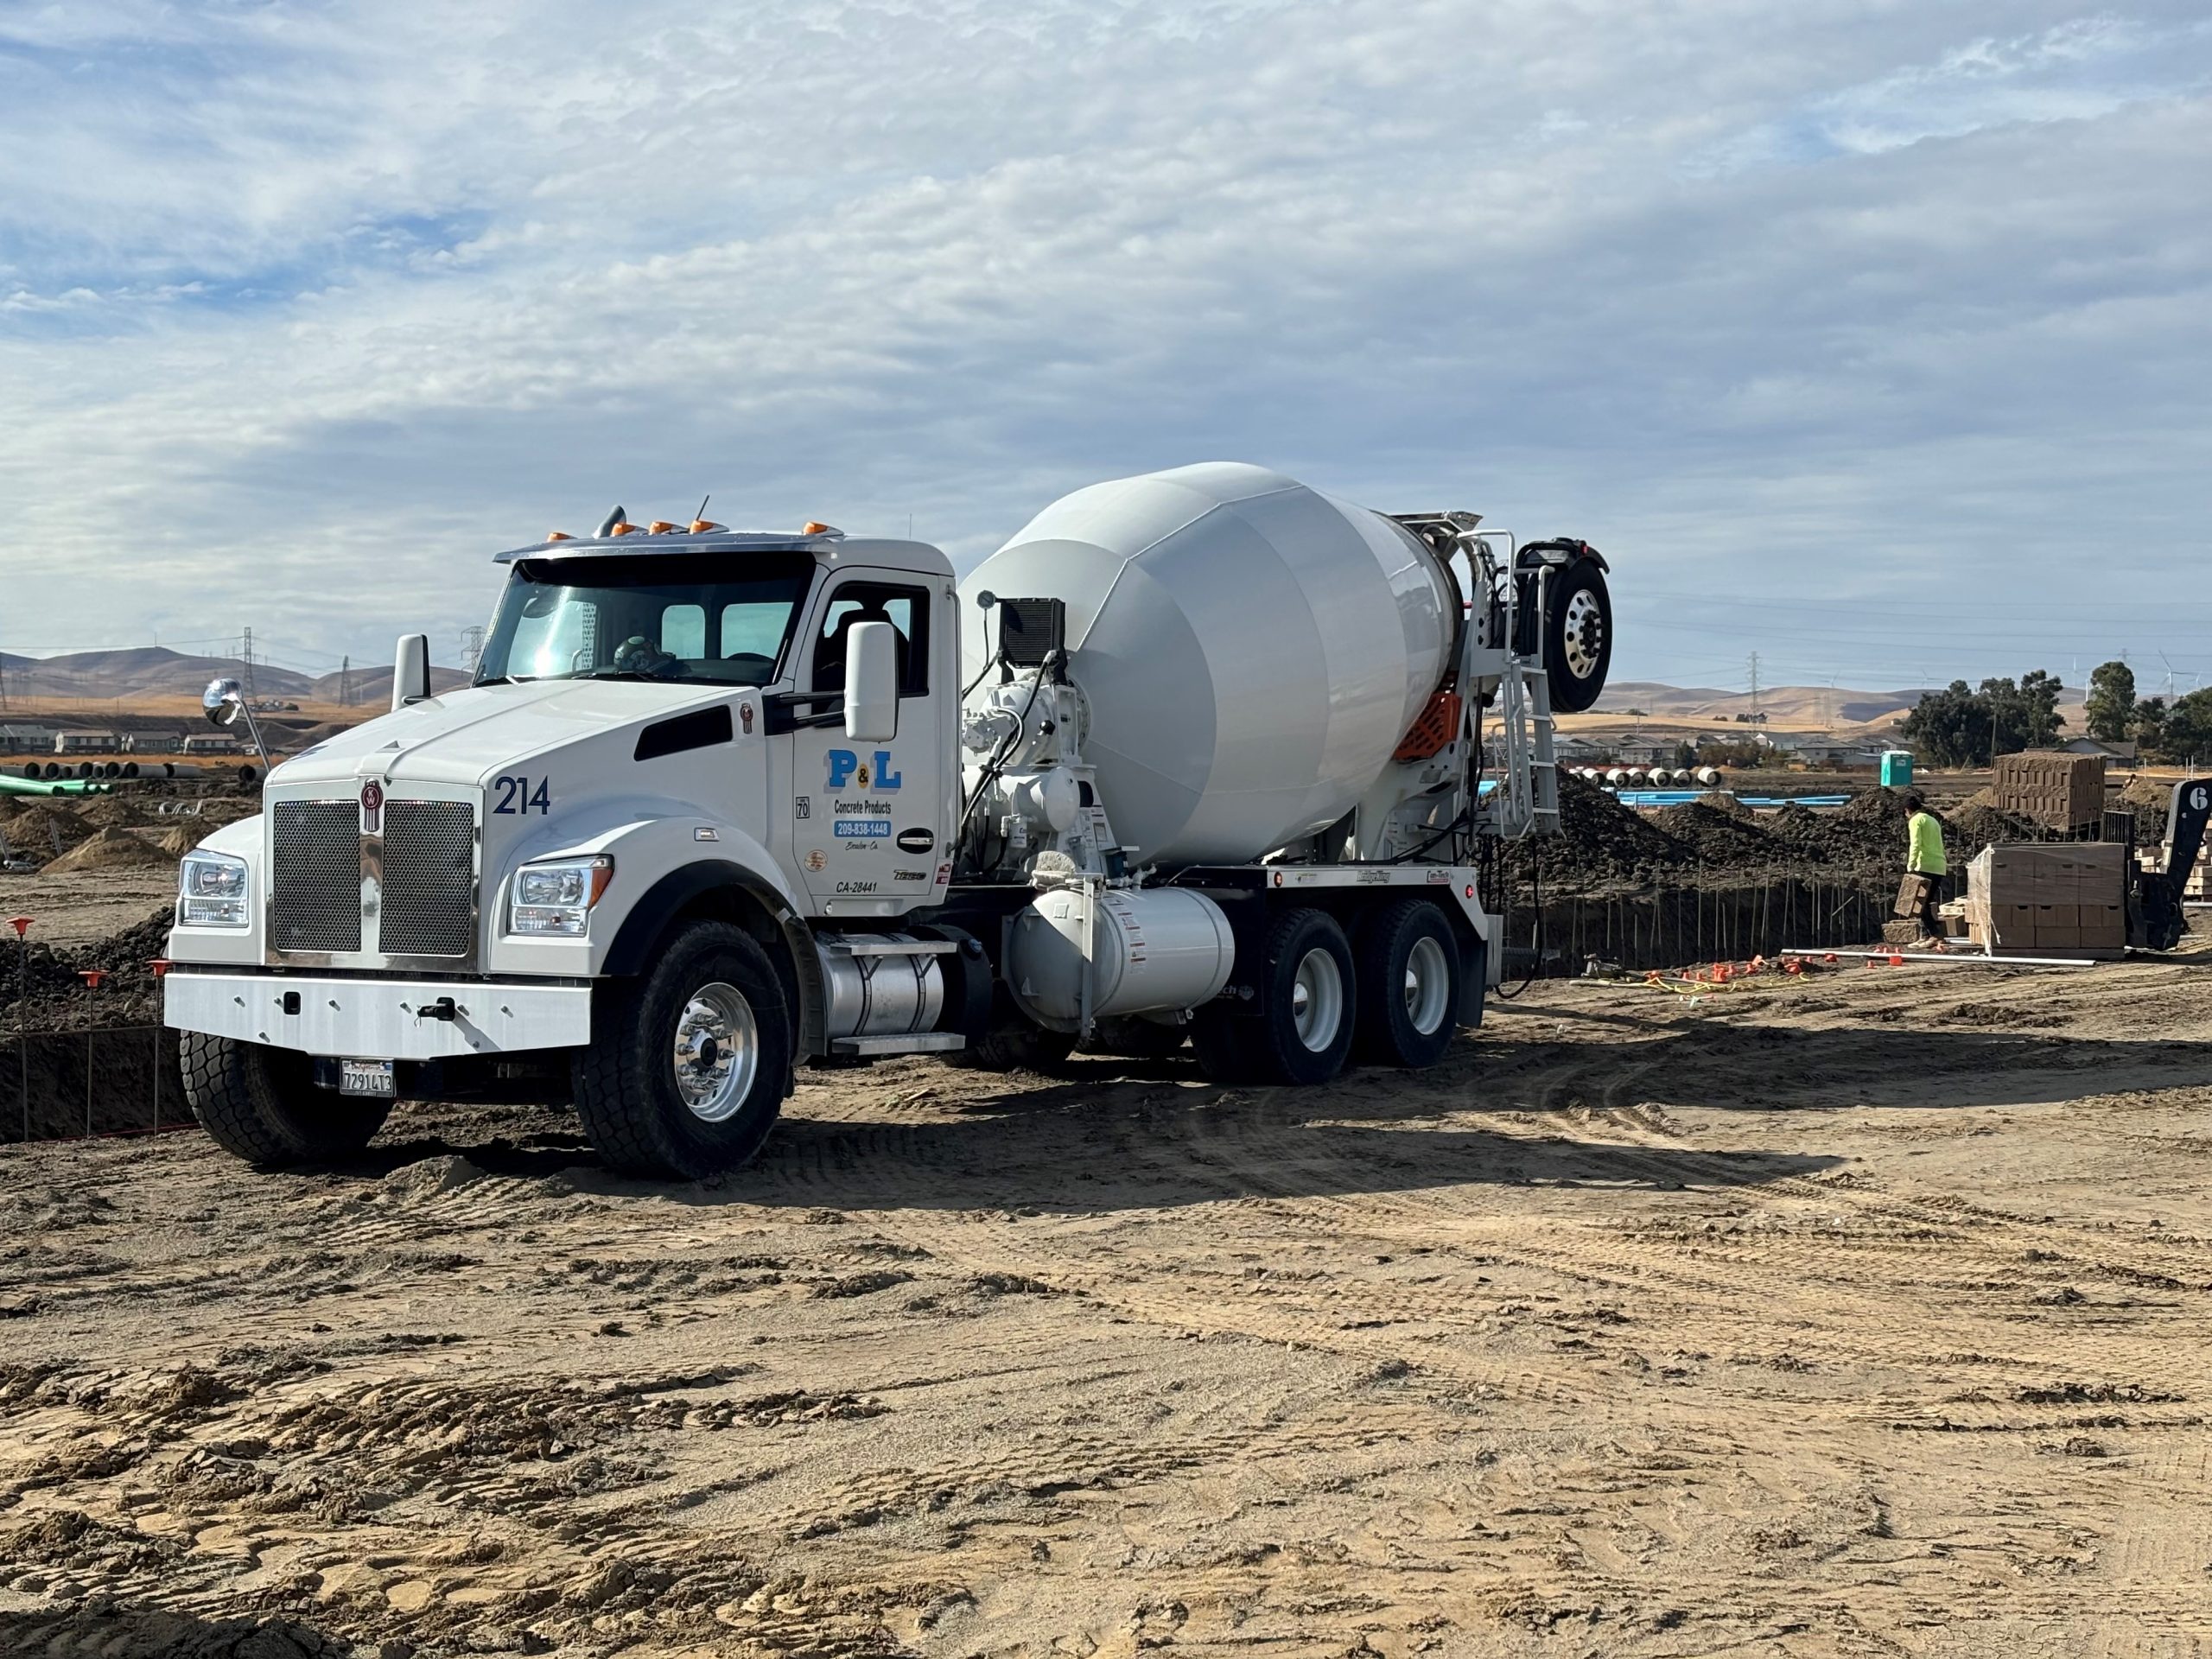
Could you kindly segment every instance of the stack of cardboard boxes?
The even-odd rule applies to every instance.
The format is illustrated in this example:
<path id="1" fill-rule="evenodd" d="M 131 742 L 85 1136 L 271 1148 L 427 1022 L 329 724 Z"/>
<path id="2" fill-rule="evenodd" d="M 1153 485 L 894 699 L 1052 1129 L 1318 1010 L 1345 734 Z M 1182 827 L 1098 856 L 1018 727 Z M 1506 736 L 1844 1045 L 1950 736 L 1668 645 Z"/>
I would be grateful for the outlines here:
<path id="1" fill-rule="evenodd" d="M 1998 757 L 1994 764 L 1993 787 L 1995 806 L 2001 810 L 2028 818 L 2054 830 L 2069 833 L 2100 826 L 2103 820 L 2106 761 L 2102 756 L 2084 756 L 2059 752 L 2029 752 Z"/>
<path id="2" fill-rule="evenodd" d="M 2118 843 L 2000 843 L 1988 846 L 1968 865 L 1967 937 L 1995 955 L 2118 957 L 2126 944 L 2126 877 L 2130 849 Z"/>

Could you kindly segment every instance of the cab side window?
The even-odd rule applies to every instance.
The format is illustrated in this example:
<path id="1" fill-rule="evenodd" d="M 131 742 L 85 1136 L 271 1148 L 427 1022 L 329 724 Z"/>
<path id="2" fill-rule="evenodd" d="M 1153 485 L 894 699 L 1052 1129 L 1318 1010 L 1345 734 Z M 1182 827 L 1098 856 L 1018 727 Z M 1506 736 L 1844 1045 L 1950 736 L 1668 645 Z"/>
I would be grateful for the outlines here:
<path id="1" fill-rule="evenodd" d="M 902 698 L 926 695 L 928 688 L 930 593 L 925 588 L 859 582 L 838 588 L 830 601 L 815 646 L 812 690 L 832 693 L 842 690 L 849 628 L 860 621 L 888 621 L 899 635 L 899 682 Z"/>

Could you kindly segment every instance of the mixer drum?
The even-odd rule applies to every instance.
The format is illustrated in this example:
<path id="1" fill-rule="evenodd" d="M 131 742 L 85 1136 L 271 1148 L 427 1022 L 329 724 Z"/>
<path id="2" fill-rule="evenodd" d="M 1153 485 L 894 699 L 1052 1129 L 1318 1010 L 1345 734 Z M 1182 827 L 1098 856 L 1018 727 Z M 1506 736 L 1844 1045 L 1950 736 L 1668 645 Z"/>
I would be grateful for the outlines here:
<path id="1" fill-rule="evenodd" d="M 1218 461 L 1103 483 L 1052 504 L 962 583 L 963 595 L 1058 596 L 1065 601 L 1071 677 L 1085 695 L 1090 722 L 1083 745 L 1116 831 L 1137 863 L 1243 862 L 1322 829 L 1343 817 L 1382 773 L 1448 670 L 1459 623 L 1457 587 L 1426 547 L 1392 521 L 1257 467 Z M 973 678 L 996 643 L 988 619 L 965 638 L 966 677 Z"/>

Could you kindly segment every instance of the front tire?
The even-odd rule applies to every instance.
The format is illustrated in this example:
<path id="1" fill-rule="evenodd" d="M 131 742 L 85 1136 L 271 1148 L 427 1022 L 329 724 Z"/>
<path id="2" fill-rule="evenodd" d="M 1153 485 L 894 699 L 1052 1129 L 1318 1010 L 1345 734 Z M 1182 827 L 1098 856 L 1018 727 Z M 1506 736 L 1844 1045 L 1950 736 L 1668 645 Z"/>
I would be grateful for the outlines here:
<path id="1" fill-rule="evenodd" d="M 302 1053 L 200 1033 L 183 1032 L 180 1039 L 183 1091 L 195 1117 L 212 1139 L 227 1152 L 258 1168 L 271 1169 L 343 1158 L 364 1148 L 385 1123 L 392 1102 L 340 1095 L 314 1085 L 311 1058 Z"/>
<path id="2" fill-rule="evenodd" d="M 1459 952 L 1448 920 L 1439 906 L 1425 899 L 1408 898 L 1383 906 L 1365 919 L 1357 932 L 1356 954 L 1358 1015 L 1355 1051 L 1363 1062 L 1416 1070 L 1433 1065 L 1447 1050 L 1454 1034 L 1460 994 Z"/>
<path id="3" fill-rule="evenodd" d="M 575 1107 L 585 1133 L 604 1160 L 623 1173 L 652 1178 L 702 1179 L 737 1169 L 756 1155 L 778 1116 L 791 1082 L 791 1028 L 782 984 L 764 948 L 741 928 L 703 921 L 683 928 L 660 953 L 653 969 L 594 1014 L 593 1041 L 577 1052 L 573 1066 Z"/>

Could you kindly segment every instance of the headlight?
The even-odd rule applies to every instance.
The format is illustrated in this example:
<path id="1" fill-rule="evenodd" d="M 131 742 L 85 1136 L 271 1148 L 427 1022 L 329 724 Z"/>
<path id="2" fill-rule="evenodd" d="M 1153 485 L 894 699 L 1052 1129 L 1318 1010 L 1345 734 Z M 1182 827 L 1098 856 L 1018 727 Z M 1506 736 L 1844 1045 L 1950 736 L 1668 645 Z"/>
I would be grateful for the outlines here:
<path id="1" fill-rule="evenodd" d="M 248 867 L 242 858 L 196 849 L 185 856 L 180 867 L 178 919 L 183 925 L 236 929 L 250 926 Z"/>
<path id="2" fill-rule="evenodd" d="M 524 865 L 518 871 L 511 892 L 508 931 L 512 935 L 582 938 L 588 931 L 588 917 L 611 880 L 613 866 L 612 858 L 604 855 L 591 858 L 555 861 Z"/>

